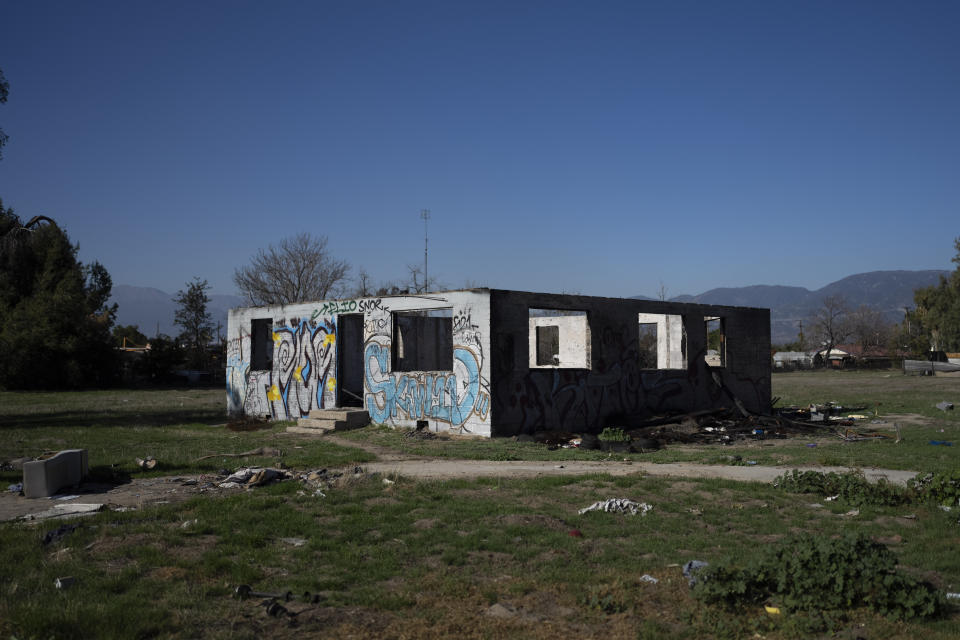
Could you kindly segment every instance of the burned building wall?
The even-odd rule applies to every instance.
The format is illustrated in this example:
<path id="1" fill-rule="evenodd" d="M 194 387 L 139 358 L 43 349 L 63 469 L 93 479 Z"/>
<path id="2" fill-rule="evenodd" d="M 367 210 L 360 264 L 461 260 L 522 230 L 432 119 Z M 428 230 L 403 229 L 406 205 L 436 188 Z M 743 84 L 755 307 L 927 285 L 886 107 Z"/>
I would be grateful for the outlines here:
<path id="1" fill-rule="evenodd" d="M 628 426 L 652 415 L 734 405 L 737 397 L 748 410 L 764 414 L 770 411 L 769 310 L 577 296 L 570 296 L 491 290 L 493 434 L 499 436 L 543 430 L 596 431 L 606 426 Z M 530 366 L 535 341 L 531 337 L 530 309 L 558 309 L 572 313 L 585 312 L 589 343 L 589 359 L 583 367 Z M 641 323 L 651 321 L 649 314 L 666 316 L 675 333 L 679 327 L 683 335 L 654 350 L 667 352 L 666 365 L 651 366 L 641 358 Z M 724 360 L 721 366 L 707 365 L 710 339 L 722 341 Z M 708 337 L 707 318 L 722 318 L 722 336 Z"/>

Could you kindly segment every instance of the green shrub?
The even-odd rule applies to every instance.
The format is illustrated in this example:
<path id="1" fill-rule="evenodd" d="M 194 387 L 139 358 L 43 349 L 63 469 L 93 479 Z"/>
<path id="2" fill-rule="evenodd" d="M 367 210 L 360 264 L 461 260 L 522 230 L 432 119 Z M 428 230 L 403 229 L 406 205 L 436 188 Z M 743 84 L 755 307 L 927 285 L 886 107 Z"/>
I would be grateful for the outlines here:
<path id="1" fill-rule="evenodd" d="M 920 501 L 946 506 L 957 506 L 960 502 L 960 469 L 947 472 L 935 473 L 928 473 L 922 476 L 920 474 L 910 482 L 910 487 Z"/>
<path id="2" fill-rule="evenodd" d="M 698 573 L 694 594 L 703 601 L 733 608 L 759 604 L 770 599 L 788 612 L 834 611 L 865 607 L 894 619 L 901 620 L 933 616 L 943 610 L 944 598 L 933 586 L 897 572 L 895 555 L 884 546 L 859 534 L 836 539 L 797 537 L 786 540 L 779 546 L 766 549 L 745 566 L 719 564 L 705 568 Z"/>
<path id="3" fill-rule="evenodd" d="M 622 428 L 612 427 L 605 427 L 598 436 L 598 439 L 602 441 L 615 442 L 629 442 L 631 438 Z"/>
<path id="4" fill-rule="evenodd" d="M 907 490 L 893 485 L 882 478 L 875 483 L 868 482 L 861 472 L 852 472 L 840 474 L 832 472 L 826 474 L 813 471 L 801 472 L 794 470 L 775 479 L 773 485 L 787 491 L 797 493 L 812 493 L 824 496 L 837 496 L 846 503 L 853 505 L 885 505 L 894 506 L 909 503 L 912 497 Z"/>

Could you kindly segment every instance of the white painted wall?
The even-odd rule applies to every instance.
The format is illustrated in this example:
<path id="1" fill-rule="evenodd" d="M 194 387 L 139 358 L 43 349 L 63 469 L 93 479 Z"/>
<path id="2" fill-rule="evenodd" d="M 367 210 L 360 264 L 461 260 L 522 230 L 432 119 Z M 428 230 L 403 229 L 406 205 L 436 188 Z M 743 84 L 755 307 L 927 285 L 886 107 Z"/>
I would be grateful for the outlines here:
<path id="1" fill-rule="evenodd" d="M 336 405 L 338 355 L 336 339 L 337 317 L 343 313 L 364 313 L 364 405 L 374 421 L 397 426 L 415 426 L 418 420 L 427 420 L 432 431 L 455 430 L 490 436 L 490 329 L 489 292 L 483 290 L 441 292 L 424 296 L 391 296 L 264 307 L 231 309 L 228 319 L 227 398 L 230 415 L 268 415 L 277 419 L 297 419 L 315 408 L 330 408 Z M 453 341 L 453 365 L 450 371 L 418 372 L 392 372 L 391 350 L 393 341 L 392 311 L 451 308 Z M 251 319 L 273 318 L 274 363 L 270 370 L 251 370 Z"/>

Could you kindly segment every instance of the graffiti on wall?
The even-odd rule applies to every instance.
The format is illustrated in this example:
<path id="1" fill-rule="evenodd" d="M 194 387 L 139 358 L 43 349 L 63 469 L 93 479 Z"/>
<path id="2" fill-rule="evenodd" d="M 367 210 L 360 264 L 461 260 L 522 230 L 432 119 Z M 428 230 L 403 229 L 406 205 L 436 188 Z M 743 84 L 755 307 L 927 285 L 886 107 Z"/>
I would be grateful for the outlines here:
<path id="1" fill-rule="evenodd" d="M 698 365 L 683 370 L 661 371 L 642 370 L 639 365 L 638 339 L 630 326 L 619 332 L 610 327 L 604 327 L 601 353 L 608 355 L 608 359 L 598 358 L 591 370 L 556 369 L 550 370 L 505 370 L 498 376 L 494 389 L 498 424 L 510 424 L 509 431 L 516 433 L 543 430 L 580 431 L 584 429 L 598 430 L 612 422 L 685 408 L 697 394 L 708 397 L 710 406 L 720 404 L 728 393 L 700 369 L 704 352 L 689 355 L 689 361 Z M 756 393 L 758 406 L 764 393 L 769 397 L 769 389 L 762 379 L 753 379 L 725 371 L 721 374 L 725 385 L 734 386 L 741 397 Z"/>
<path id="2" fill-rule="evenodd" d="M 382 298 L 369 298 L 363 299 L 324 302 L 319 308 L 315 309 L 310 320 L 315 320 L 318 316 L 345 313 L 363 313 L 386 309 L 383 305 Z"/>
<path id="3" fill-rule="evenodd" d="M 420 372 L 391 372 L 391 339 L 387 323 L 379 324 L 376 316 L 367 320 L 367 328 L 375 330 L 369 333 L 364 350 L 365 404 L 373 422 L 391 423 L 397 420 L 412 420 L 431 419 L 468 431 L 466 424 L 472 417 L 480 421 L 487 421 L 491 401 L 488 381 L 482 376 L 483 352 L 480 328 L 470 321 L 470 309 L 466 308 L 458 311 L 453 320 L 453 365 L 451 371 Z"/>
<path id="4" fill-rule="evenodd" d="M 321 318 L 318 323 L 315 318 L 310 321 L 305 319 L 292 319 L 273 331 L 273 365 L 270 371 L 250 371 L 248 362 L 242 404 L 244 413 L 248 415 L 269 415 L 275 418 L 287 419 L 307 416 L 311 409 L 329 407 L 335 404 L 336 390 L 335 367 L 336 333 L 335 326 L 331 318 Z M 240 342 L 249 345 L 249 336 Z M 230 383 L 235 384 L 232 377 Z"/>
<path id="5" fill-rule="evenodd" d="M 591 370 L 571 369 L 527 370 L 511 375 L 506 373 L 500 377 L 495 390 L 500 399 L 497 407 L 498 415 L 517 432 L 544 430 L 578 431 L 585 428 L 596 429 L 604 426 L 603 421 L 609 416 L 626 416 L 666 407 L 671 400 L 683 393 L 684 385 L 675 372 L 650 372 L 640 370 L 637 337 L 629 335 L 625 328 L 621 334 L 606 326 L 601 337 L 603 354 L 616 354 L 612 360 L 598 358 Z"/>
<path id="6" fill-rule="evenodd" d="M 246 395 L 247 379 L 249 372 L 249 334 L 241 334 L 237 337 L 227 341 L 226 368 L 226 379 L 228 395 L 228 412 L 233 413 L 238 412 L 244 405 Z M 246 357 L 244 353 L 244 344 L 246 348 Z"/>

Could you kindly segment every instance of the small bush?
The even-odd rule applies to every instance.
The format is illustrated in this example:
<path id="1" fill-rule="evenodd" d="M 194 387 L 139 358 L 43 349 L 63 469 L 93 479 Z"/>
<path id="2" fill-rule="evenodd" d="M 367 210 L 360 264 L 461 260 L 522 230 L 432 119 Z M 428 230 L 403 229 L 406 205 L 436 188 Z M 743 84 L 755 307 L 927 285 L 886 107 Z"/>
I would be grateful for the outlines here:
<path id="1" fill-rule="evenodd" d="M 862 473 L 854 472 L 839 474 L 831 472 L 826 474 L 813 471 L 801 472 L 794 470 L 776 479 L 773 485 L 787 491 L 797 493 L 811 493 L 827 496 L 837 495 L 846 503 L 853 505 L 885 505 L 894 506 L 909 503 L 912 497 L 906 490 L 892 485 L 882 478 L 876 484 L 866 480 Z"/>
<path id="2" fill-rule="evenodd" d="M 954 470 L 949 472 L 933 473 L 928 473 L 923 476 L 919 475 L 910 482 L 910 488 L 916 494 L 918 501 L 947 506 L 955 506 L 960 504 L 960 470 Z"/>
<path id="3" fill-rule="evenodd" d="M 807 612 L 837 610 L 865 607 L 897 620 L 927 617 L 940 613 L 944 606 L 943 597 L 933 586 L 897 572 L 895 555 L 883 546 L 858 533 L 835 540 L 801 537 L 785 540 L 781 546 L 765 550 L 743 568 L 723 563 L 708 567 L 699 572 L 694 595 L 707 603 L 735 607 L 761 603 L 771 598 L 781 607 L 790 612 Z"/>
<path id="4" fill-rule="evenodd" d="M 629 442 L 631 438 L 622 428 L 614 427 L 605 427 L 598 437 L 599 440 L 609 442 Z"/>

